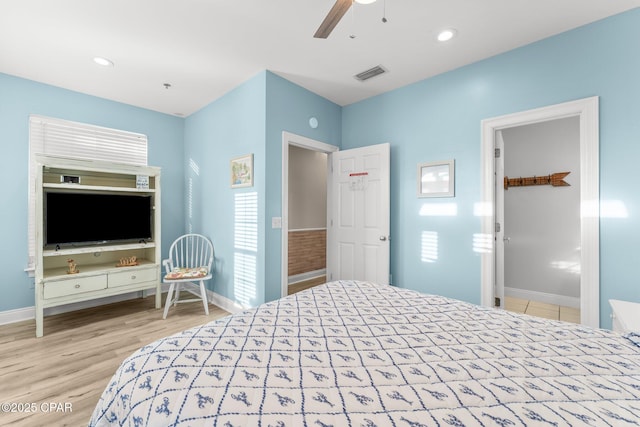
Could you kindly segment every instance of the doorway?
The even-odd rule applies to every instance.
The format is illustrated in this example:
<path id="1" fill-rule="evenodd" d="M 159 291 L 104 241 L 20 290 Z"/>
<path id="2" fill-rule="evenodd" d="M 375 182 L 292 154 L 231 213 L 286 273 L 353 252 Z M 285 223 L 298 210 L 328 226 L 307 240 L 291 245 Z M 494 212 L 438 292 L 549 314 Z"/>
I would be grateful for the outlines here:
<path id="1" fill-rule="evenodd" d="M 488 240 L 493 242 L 492 249 L 482 254 L 481 265 L 481 305 L 493 307 L 497 300 L 503 307 L 504 293 L 503 271 L 498 270 L 498 257 L 504 255 L 504 237 L 498 221 L 503 213 L 497 211 L 501 195 L 496 190 L 496 181 L 503 171 L 497 170 L 495 159 L 502 131 L 512 128 L 564 118 L 577 117 L 579 121 L 580 207 L 579 213 L 580 229 L 580 269 L 579 273 L 580 323 L 599 328 L 599 170 L 598 97 L 584 99 L 508 115 L 482 121 L 482 210 L 482 234 Z"/>
<path id="2" fill-rule="evenodd" d="M 295 293 L 326 281 L 327 201 L 327 169 L 328 154 L 293 145 L 289 145 L 289 157 L 288 236 L 288 294 Z"/>
<path id="3" fill-rule="evenodd" d="M 291 224 L 289 216 L 289 149 L 291 145 L 327 154 L 327 198 L 326 271 L 327 281 L 344 279 L 367 280 L 382 284 L 389 284 L 389 267 L 390 249 L 389 241 L 390 219 L 390 143 L 384 143 L 340 151 L 337 147 L 283 131 L 282 168 L 282 200 L 283 204 L 281 221 L 282 235 L 281 297 L 288 295 L 288 271 L 289 247 L 288 236 Z"/>
<path id="4" fill-rule="evenodd" d="M 579 117 L 574 116 L 507 128 L 497 131 L 496 140 L 500 153 L 496 157 L 496 220 L 500 227 L 501 240 L 496 240 L 497 255 L 496 264 L 498 287 L 504 287 L 504 299 L 499 306 L 508 310 L 551 319 L 580 323 L 580 184 Z"/>
<path id="5" fill-rule="evenodd" d="M 338 151 L 338 147 L 287 132 L 283 132 L 282 159 L 282 239 L 281 297 L 289 294 L 289 285 L 290 231 L 294 231 L 296 244 L 306 245 L 305 238 L 319 240 L 324 231 L 326 237 L 326 221 L 327 215 L 326 204 L 323 212 L 315 212 L 314 217 L 319 221 L 318 215 L 324 216 L 325 228 L 314 225 L 302 224 L 294 218 L 292 223 L 289 213 L 290 207 L 290 194 L 292 189 L 289 173 L 292 160 L 291 153 L 308 158 L 316 155 L 326 157 L 330 153 Z M 306 282 L 292 288 L 301 290 L 306 288 L 307 284 L 312 285 L 324 283 L 324 279 L 319 282 L 314 272 L 318 272 L 316 266 L 302 266 L 302 270 L 311 272 L 310 276 L 306 277 L 304 272 L 297 272 L 292 280 Z M 323 182 L 317 182 L 316 185 L 322 185 L 325 190 L 327 186 L 327 174 L 323 174 Z M 325 169 L 328 174 L 329 166 L 325 161 Z"/>

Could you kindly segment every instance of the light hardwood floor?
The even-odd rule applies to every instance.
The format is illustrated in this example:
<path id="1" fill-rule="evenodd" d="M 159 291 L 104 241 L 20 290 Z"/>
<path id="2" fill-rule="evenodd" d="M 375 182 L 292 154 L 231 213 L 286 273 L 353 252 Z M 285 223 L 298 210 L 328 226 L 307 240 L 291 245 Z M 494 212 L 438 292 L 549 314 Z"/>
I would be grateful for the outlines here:
<path id="1" fill-rule="evenodd" d="M 556 320 L 560 320 L 575 323 L 580 323 L 580 309 L 551 304 L 511 297 L 505 297 L 505 310 L 532 315 L 538 317 L 546 318 Z"/>
<path id="2" fill-rule="evenodd" d="M 172 308 L 166 320 L 162 320 L 162 309 L 154 308 L 154 297 L 150 296 L 89 309 L 45 317 L 44 328 L 45 335 L 41 338 L 35 338 L 35 320 L 0 326 L 0 403 L 14 403 L 29 404 L 37 411 L 14 413 L 0 412 L 0 426 L 86 426 L 100 395 L 120 363 L 137 349 L 157 339 L 225 316 L 230 313 L 210 304 L 210 314 L 206 317 L 201 303 L 181 304 Z M 45 412 L 49 403 L 60 404 L 60 412 Z M 64 411 L 66 404 L 72 411 Z"/>
<path id="3" fill-rule="evenodd" d="M 303 290 L 322 284 L 326 282 L 326 276 L 321 276 L 319 277 L 300 282 L 295 283 L 288 286 L 288 295 L 290 295 Z"/>

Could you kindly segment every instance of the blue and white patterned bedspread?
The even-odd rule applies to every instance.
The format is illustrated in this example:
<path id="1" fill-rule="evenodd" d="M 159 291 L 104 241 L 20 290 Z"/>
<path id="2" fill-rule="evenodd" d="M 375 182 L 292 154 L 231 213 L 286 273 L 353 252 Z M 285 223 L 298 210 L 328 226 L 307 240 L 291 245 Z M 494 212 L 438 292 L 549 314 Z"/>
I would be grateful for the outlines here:
<path id="1" fill-rule="evenodd" d="M 620 334 L 480 307 L 447 298 L 364 282 L 340 281 L 313 288 L 154 342 L 140 349 L 124 361 L 103 393 L 90 421 L 91 426 L 123 425 L 130 426 L 310 426 L 640 426 L 640 349 Z"/>

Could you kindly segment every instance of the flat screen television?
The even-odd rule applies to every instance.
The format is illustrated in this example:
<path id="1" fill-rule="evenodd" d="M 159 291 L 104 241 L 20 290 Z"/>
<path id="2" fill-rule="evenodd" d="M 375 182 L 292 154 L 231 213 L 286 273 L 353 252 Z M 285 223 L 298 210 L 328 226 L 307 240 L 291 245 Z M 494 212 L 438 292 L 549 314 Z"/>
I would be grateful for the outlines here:
<path id="1" fill-rule="evenodd" d="M 152 239 L 153 201 L 151 195 L 129 194 L 109 194 L 70 192 L 47 192 L 44 203 L 44 242 L 46 247 L 56 247 L 126 242 L 148 241 Z"/>

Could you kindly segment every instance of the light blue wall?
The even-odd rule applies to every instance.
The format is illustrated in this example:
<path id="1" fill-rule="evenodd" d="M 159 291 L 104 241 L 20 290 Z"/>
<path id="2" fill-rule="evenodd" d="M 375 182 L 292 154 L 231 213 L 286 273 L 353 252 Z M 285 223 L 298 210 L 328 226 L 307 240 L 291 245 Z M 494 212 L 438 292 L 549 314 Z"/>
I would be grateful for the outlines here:
<path id="1" fill-rule="evenodd" d="M 457 298 L 476 303 L 480 303 L 480 255 L 473 250 L 473 235 L 480 232 L 480 219 L 474 215 L 474 205 L 480 201 L 480 124 L 483 119 L 592 96 L 600 96 L 600 162 L 601 202 L 622 201 L 628 213 L 628 218 L 601 218 L 601 326 L 610 328 L 608 298 L 640 301 L 640 283 L 635 267 L 640 257 L 637 243 L 640 239 L 640 193 L 636 185 L 640 180 L 640 169 L 637 165 L 640 158 L 640 57 L 637 53 L 640 36 L 640 8 L 450 72 L 343 108 L 343 149 L 385 142 L 391 142 L 392 245 L 391 268 L 394 285 Z M 426 200 L 416 198 L 416 163 L 451 158 L 456 160 L 456 198 Z M 431 263 L 421 261 L 421 234 L 426 231 L 438 232 L 438 260 Z M 424 216 L 420 214 L 424 205 L 453 203 L 458 213 L 454 216 Z"/>
<path id="2" fill-rule="evenodd" d="M 266 264 L 265 299 L 269 301 L 281 297 L 281 266 L 282 260 L 281 229 L 271 229 L 271 218 L 283 216 L 282 208 L 282 132 L 285 131 L 340 147 L 341 143 L 341 107 L 321 97 L 270 72 L 267 72 L 266 89 L 267 96 L 266 147 L 266 221 L 265 225 L 266 235 Z M 309 117 L 317 117 L 319 125 L 315 130 L 309 126 Z"/>
<path id="3" fill-rule="evenodd" d="M 180 234 L 183 230 L 184 219 L 183 182 L 183 119 L 50 86 L 0 73 L 0 144 L 3 153 L 0 171 L 0 199 L 2 203 L 0 227 L 0 242 L 3 246 L 0 267 L 4 275 L 0 283 L 0 312 L 34 306 L 34 282 L 24 271 L 28 263 L 27 244 L 27 203 L 29 146 L 28 121 L 30 113 L 146 134 L 148 138 L 148 164 L 162 167 L 162 242 L 165 254 L 170 241 L 168 236 Z"/>
<path id="4" fill-rule="evenodd" d="M 35 114 L 143 133 L 149 136 L 149 164 L 162 167 L 162 242 L 164 256 L 174 238 L 187 231 L 203 233 L 213 240 L 216 251 L 216 276 L 210 287 L 223 296 L 246 305 L 254 305 L 279 297 L 281 255 L 280 230 L 270 230 L 271 216 L 281 216 L 281 141 L 283 129 L 339 146 L 341 131 L 341 107 L 269 72 L 264 71 L 201 110 L 185 119 L 162 114 L 6 75 L 0 73 L 0 135 L 5 153 L 5 164 L 0 173 L 5 182 L 14 183 L 0 188 L 4 200 L 9 200 L 0 225 L 2 241 L 12 243 L 10 256 L 0 258 L 6 280 L 0 282 L 0 291 L 7 297 L 0 300 L 0 312 L 34 305 L 33 282 L 23 270 L 27 263 L 27 202 L 28 162 L 28 115 Z M 236 197 L 249 194 L 256 195 L 254 251 L 237 248 L 236 211 Z M 230 189 L 229 162 L 231 158 L 252 153 L 254 156 L 254 187 Z M 321 121 L 318 129 L 310 129 L 307 121 L 313 115 Z M 267 146 L 270 151 L 268 160 L 270 173 L 266 178 Z M 269 254 L 265 255 L 265 242 L 268 238 Z M 264 262 L 269 262 L 268 278 Z M 267 183 L 272 191 L 266 192 Z"/>
<path id="5" fill-rule="evenodd" d="M 186 119 L 185 129 L 186 169 L 185 191 L 188 199 L 190 179 L 193 205 L 187 212 L 187 230 L 190 223 L 194 232 L 204 233 L 213 240 L 216 251 L 216 272 L 211 288 L 217 293 L 237 303 L 245 305 L 254 305 L 280 297 L 281 269 L 281 229 L 271 229 L 271 217 L 282 217 L 281 181 L 282 131 L 286 131 L 336 145 L 340 145 L 341 125 L 341 107 L 270 72 L 264 71 Z M 234 207 L 236 196 L 254 192 L 257 197 L 257 226 L 256 230 L 257 250 L 255 254 L 238 247 L 237 217 Z M 254 186 L 250 188 L 231 189 L 229 183 L 229 162 L 231 158 L 253 153 L 255 172 Z M 255 256 L 255 271 L 238 262 Z M 311 116 L 317 117 L 320 123 L 317 129 L 311 129 L 307 123 Z M 189 164 L 197 164 L 197 174 Z"/>
<path id="6" fill-rule="evenodd" d="M 264 258 L 265 164 L 266 72 L 262 72 L 189 117 L 185 121 L 185 182 L 187 231 L 204 234 L 212 240 L 216 255 L 214 280 L 208 286 L 217 293 L 237 303 L 254 306 L 264 301 Z M 254 187 L 230 189 L 230 159 L 252 153 L 254 157 Z M 255 230 L 248 230 L 239 223 L 236 214 L 237 198 L 255 195 L 257 203 L 255 207 Z"/>
<path id="7" fill-rule="evenodd" d="M 22 270 L 26 267 L 28 127 L 30 113 L 145 133 L 149 138 L 149 163 L 162 167 L 163 253 L 174 238 L 185 231 L 201 232 L 212 238 L 216 247 L 216 277 L 210 288 L 231 299 L 253 305 L 279 297 L 281 276 L 281 231 L 271 228 L 271 217 L 282 216 L 281 182 L 282 130 L 346 148 L 390 142 L 392 163 L 392 249 L 391 270 L 395 285 L 446 295 L 476 303 L 480 301 L 480 259 L 473 249 L 473 235 L 480 232 L 480 219 L 474 215 L 474 205 L 480 200 L 480 123 L 481 119 L 596 95 L 600 97 L 601 201 L 622 201 L 629 216 L 601 219 L 601 325 L 610 327 L 608 298 L 640 301 L 640 287 L 633 267 L 638 259 L 636 242 L 640 240 L 638 177 L 640 118 L 640 62 L 636 41 L 640 39 L 640 9 L 634 10 L 344 108 L 342 108 L 266 70 L 185 120 L 6 75 L 0 74 L 0 140 L 4 155 L 0 176 L 6 184 L 0 188 L 3 204 L 0 239 L 11 246 L 0 258 L 0 267 L 5 273 L 0 284 L 0 311 L 33 306 L 33 282 Z M 416 197 L 416 163 L 451 158 L 456 160 L 456 198 L 425 201 Z M 247 262 L 247 253 L 235 248 L 235 205 L 237 196 L 256 194 L 255 257 L 253 268 Z M 252 188 L 229 189 L 229 159 L 253 152 L 255 181 Z M 438 262 L 428 263 L 421 261 L 422 231 L 437 231 L 439 240 Z M 427 216 L 419 214 L 424 206 L 455 203 L 456 216 Z M 312 116 L 318 117 L 321 126 L 311 130 L 307 120 Z M 239 271 L 238 256 L 245 260 Z"/>

